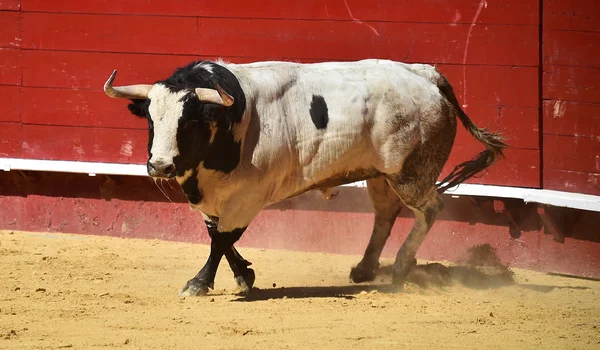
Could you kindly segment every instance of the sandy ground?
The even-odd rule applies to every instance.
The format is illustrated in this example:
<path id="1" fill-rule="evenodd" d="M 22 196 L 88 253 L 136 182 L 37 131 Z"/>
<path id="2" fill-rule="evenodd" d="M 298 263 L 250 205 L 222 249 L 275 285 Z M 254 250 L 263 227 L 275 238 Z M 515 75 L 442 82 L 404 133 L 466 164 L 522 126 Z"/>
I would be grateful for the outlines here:
<path id="1" fill-rule="evenodd" d="M 179 289 L 196 273 L 207 254 L 207 246 L 160 241 L 0 231 L 0 348 L 122 348 L 141 349 L 158 348 L 219 349 L 304 349 L 493 348 L 511 348 L 600 349 L 600 282 L 555 276 L 520 270 L 514 270 L 514 283 L 499 269 L 422 265 L 404 286 L 391 288 L 385 267 L 376 282 L 369 285 L 355 285 L 348 282 L 349 269 L 360 257 L 241 248 L 242 255 L 252 262 L 257 275 L 256 288 L 248 297 L 235 295 L 235 284 L 225 263 L 221 265 L 214 292 L 205 297 L 181 298 L 177 296 Z"/>

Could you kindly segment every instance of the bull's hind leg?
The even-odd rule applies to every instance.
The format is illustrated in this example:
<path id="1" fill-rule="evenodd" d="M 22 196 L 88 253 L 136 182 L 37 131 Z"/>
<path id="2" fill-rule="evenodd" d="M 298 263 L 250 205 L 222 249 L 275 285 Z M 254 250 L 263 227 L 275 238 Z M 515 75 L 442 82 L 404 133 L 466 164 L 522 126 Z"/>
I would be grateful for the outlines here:
<path id="1" fill-rule="evenodd" d="M 239 288 L 241 293 L 248 293 L 252 287 L 254 283 L 255 279 L 255 275 L 254 270 L 248 267 L 252 264 L 243 258 L 239 253 L 233 245 L 230 249 L 224 253 L 227 260 L 234 275 L 235 280 Z"/>
<path id="2" fill-rule="evenodd" d="M 415 222 L 410 232 L 405 241 L 397 253 L 392 272 L 394 284 L 402 281 L 405 276 L 416 263 L 415 255 L 421 245 L 434 222 L 438 213 L 443 209 L 443 202 L 435 186 L 424 188 L 420 187 L 416 184 L 410 184 L 406 185 L 397 183 L 390 181 L 390 185 L 394 188 L 398 195 L 403 201 L 413 212 L 415 216 Z"/>
<path id="3" fill-rule="evenodd" d="M 398 252 L 393 267 L 394 283 L 402 280 L 410 269 L 416 264 L 415 255 L 433 224 L 438 214 L 443 208 L 443 202 L 435 184 L 450 153 L 456 132 L 456 124 L 452 107 L 444 104 L 440 115 L 437 120 L 437 132 L 433 133 L 433 126 L 425 124 L 426 118 L 422 122 L 422 131 L 428 134 L 428 139 L 415 148 L 407 157 L 399 174 L 390 174 L 386 175 L 389 184 L 407 207 L 411 209 L 415 216 L 414 225 L 402 246 Z"/>
<path id="4" fill-rule="evenodd" d="M 375 215 L 374 225 L 371 237 L 363 257 L 356 267 L 351 269 L 350 277 L 354 283 L 358 283 L 375 280 L 376 272 L 379 267 L 379 259 L 397 216 L 400 212 L 402 207 L 402 203 L 394 191 L 387 183 L 384 176 L 367 180 L 368 193 L 374 207 Z"/>

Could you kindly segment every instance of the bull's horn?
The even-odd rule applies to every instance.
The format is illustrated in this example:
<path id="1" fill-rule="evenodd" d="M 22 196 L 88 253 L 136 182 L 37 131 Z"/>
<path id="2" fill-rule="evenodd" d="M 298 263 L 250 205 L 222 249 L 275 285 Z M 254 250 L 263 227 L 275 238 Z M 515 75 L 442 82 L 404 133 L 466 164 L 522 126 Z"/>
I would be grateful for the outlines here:
<path id="1" fill-rule="evenodd" d="M 202 88 L 196 88 L 195 91 L 200 101 L 212 103 L 227 107 L 231 106 L 234 102 L 234 98 L 221 88 L 220 85 L 215 83 L 216 89 Z"/>
<path id="2" fill-rule="evenodd" d="M 104 85 L 104 91 L 109 97 L 116 98 L 139 99 L 147 99 L 150 90 L 153 85 L 143 84 L 131 85 L 127 86 L 113 87 L 112 85 L 114 80 L 116 76 L 117 70 L 115 69 Z"/>

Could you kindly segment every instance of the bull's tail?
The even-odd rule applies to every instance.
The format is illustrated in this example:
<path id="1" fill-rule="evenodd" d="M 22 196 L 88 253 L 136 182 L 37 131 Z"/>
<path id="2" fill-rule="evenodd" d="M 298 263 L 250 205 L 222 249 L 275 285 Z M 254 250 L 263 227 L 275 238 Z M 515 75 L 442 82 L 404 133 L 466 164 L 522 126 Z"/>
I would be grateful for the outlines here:
<path id="1" fill-rule="evenodd" d="M 442 193 L 448 189 L 456 186 L 486 169 L 497 160 L 503 157 L 503 151 L 507 146 L 504 142 L 504 138 L 498 133 L 493 133 L 489 132 L 484 128 L 478 128 L 470 119 L 463 110 L 459 104 L 451 86 L 445 77 L 441 76 L 438 82 L 438 87 L 440 91 L 454 107 L 463 126 L 478 140 L 483 143 L 486 149 L 470 160 L 457 165 L 450 174 L 443 179 L 437 186 L 439 193 Z"/>

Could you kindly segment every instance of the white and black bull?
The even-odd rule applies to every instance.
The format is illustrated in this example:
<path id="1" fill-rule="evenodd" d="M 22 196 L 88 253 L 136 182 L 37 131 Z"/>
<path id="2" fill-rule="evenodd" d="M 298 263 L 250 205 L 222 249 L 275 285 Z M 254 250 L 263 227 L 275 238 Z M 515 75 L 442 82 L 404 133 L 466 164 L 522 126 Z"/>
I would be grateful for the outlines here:
<path id="1" fill-rule="evenodd" d="M 505 145 L 500 136 L 476 127 L 460 107 L 450 84 L 433 66 L 418 64 L 406 64 L 385 60 L 364 60 L 358 62 L 303 64 L 284 62 L 263 62 L 239 65 L 220 62 L 195 62 L 176 70 L 171 77 L 150 85 L 113 86 L 116 70 L 103 87 L 109 97 L 132 99 L 129 110 L 149 122 L 148 173 L 155 178 L 176 178 L 193 208 L 202 212 L 211 238 L 211 251 L 207 262 L 197 275 L 186 284 L 180 295 L 202 295 L 212 288 L 220 260 L 225 256 L 242 291 L 248 291 L 254 283 L 254 272 L 233 246 L 256 215 L 267 205 L 313 190 L 325 190 L 332 187 L 365 179 L 375 212 L 374 228 L 363 258 L 349 273 L 354 282 L 374 280 L 382 250 L 403 203 L 415 213 L 414 226 L 397 254 L 393 269 L 394 282 L 400 281 L 415 263 L 415 254 L 443 206 L 439 193 L 464 181 L 488 167 L 501 156 Z M 461 164 L 436 187 L 436 181 L 450 153 L 455 137 L 457 116 L 468 131 L 487 148 L 470 161 Z"/>

